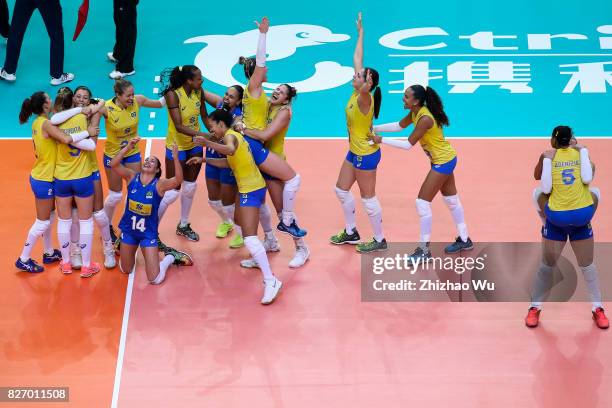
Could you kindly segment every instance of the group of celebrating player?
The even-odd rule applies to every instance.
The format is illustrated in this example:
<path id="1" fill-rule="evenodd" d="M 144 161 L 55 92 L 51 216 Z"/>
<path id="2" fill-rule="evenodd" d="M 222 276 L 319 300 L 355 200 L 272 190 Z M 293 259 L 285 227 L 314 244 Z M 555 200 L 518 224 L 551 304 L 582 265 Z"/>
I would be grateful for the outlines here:
<path id="1" fill-rule="evenodd" d="M 280 220 L 276 229 L 293 237 L 296 250 L 289 267 L 301 267 L 311 256 L 304 239 L 306 231 L 299 227 L 293 206 L 302 180 L 284 156 L 284 141 L 292 116 L 291 103 L 297 92 L 290 84 L 279 85 L 268 99 L 262 85 L 267 80 L 266 41 L 269 22 L 265 17 L 257 24 L 260 30 L 255 58 L 240 58 L 248 85 L 232 85 L 222 97 L 202 89 L 202 74 L 196 66 L 186 65 L 163 72 L 162 81 L 166 86 L 159 101 L 134 94 L 134 87 L 126 80 L 115 81 L 115 96 L 109 101 L 94 100 L 87 87 L 61 88 L 53 106 L 47 94 L 38 91 L 24 102 L 19 120 L 24 124 L 32 113 L 37 115 L 32 127 L 37 159 L 29 179 L 36 199 L 37 216 L 16 266 L 24 271 L 37 272 L 44 270 L 30 256 L 32 246 L 42 234 L 45 242 L 44 264 L 59 261 L 63 274 L 79 268 L 84 278 L 99 272 L 100 266 L 90 260 L 94 221 L 100 227 L 107 269 L 116 266 L 113 245 L 120 246 L 120 269 L 127 274 L 134 269 L 136 248 L 141 247 L 149 280 L 153 285 L 163 282 L 170 264 L 190 265 L 191 257 L 163 244 L 158 235 L 158 226 L 167 208 L 180 197 L 181 216 L 175 233 L 196 242 L 200 236 L 190 227 L 189 216 L 197 186 L 196 181 L 203 162 L 210 206 L 221 218 L 215 236 L 222 238 L 235 231 L 229 247 L 247 246 L 252 258 L 240 262 L 243 267 L 260 269 L 264 279 L 263 305 L 273 303 L 283 284 L 272 272 L 266 253 L 281 249 L 273 232 L 271 212 L 264 201 L 267 190 Z M 332 244 L 355 244 L 360 254 L 388 249 L 382 226 L 382 209 L 375 192 L 377 166 L 381 159 L 380 143 L 407 150 L 419 143 L 432 164 L 417 196 L 416 209 L 420 222 L 419 244 L 411 257 L 414 261 L 431 257 L 432 200 L 440 191 L 456 225 L 458 238 L 444 250 L 449 254 L 473 249 L 455 183 L 456 152 L 444 137 L 442 128 L 450 123 L 440 98 L 433 88 L 414 85 L 404 91 L 403 105 L 410 112 L 398 122 L 373 126 L 381 105 L 382 94 L 377 70 L 363 66 L 363 27 L 360 13 L 357 19 L 358 38 L 354 56 L 353 92 L 346 107 L 350 149 L 342 163 L 335 190 L 344 212 L 345 228 L 329 239 Z M 589 189 L 593 172 L 587 148 L 577 144 L 569 127 L 556 127 L 551 140 L 553 148 L 540 158 L 535 177 L 542 180 L 542 187 L 533 194 L 543 221 L 544 256 L 536 277 L 534 296 L 525 324 L 531 327 L 537 326 L 542 302 L 552 285 L 552 270 L 568 237 L 585 276 L 593 306 L 593 317 L 599 327 L 607 327 L 593 256 L 593 237 L 590 225 L 599 197 L 597 189 Z M 161 161 L 153 155 L 141 161 L 137 132 L 140 106 L 155 108 L 167 107 L 169 116 L 165 160 L 165 178 L 161 178 Z M 373 240 L 362 242 L 356 227 L 355 202 L 350 189 L 356 181 L 373 230 Z M 100 118 L 105 118 L 107 138 L 104 149 L 104 165 L 110 190 L 104 201 L 95 150 Z M 117 239 L 110 223 L 117 205 L 121 202 L 123 179 L 127 185 L 126 207 L 120 222 L 121 237 Z M 415 127 L 407 140 L 384 138 L 376 133 L 399 132 L 411 124 Z M 57 206 L 59 251 L 52 248 L 49 230 Z M 265 236 L 263 242 L 257 238 L 258 223 L 262 225 Z M 200 130 L 200 115 L 208 131 Z M 216 109 L 208 115 L 206 103 Z M 158 251 L 164 255 L 160 263 Z"/>

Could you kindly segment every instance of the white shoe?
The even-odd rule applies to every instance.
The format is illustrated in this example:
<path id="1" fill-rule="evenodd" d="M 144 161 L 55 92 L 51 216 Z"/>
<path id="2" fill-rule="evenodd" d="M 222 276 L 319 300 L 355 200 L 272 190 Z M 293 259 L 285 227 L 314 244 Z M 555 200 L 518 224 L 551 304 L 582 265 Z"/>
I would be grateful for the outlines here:
<path id="1" fill-rule="evenodd" d="M 133 75 L 135 74 L 135 70 L 134 70 L 130 72 L 125 72 L 127 73 L 116 71 L 118 70 L 113 70 L 109 75 L 110 78 L 115 80 L 123 78 L 127 76 Z"/>
<path id="2" fill-rule="evenodd" d="M 107 59 L 111 62 L 116 64 L 118 61 L 114 56 L 112 50 L 111 52 L 107 52 Z"/>
<path id="3" fill-rule="evenodd" d="M 259 266 L 257 262 L 253 259 L 251 258 L 249 259 L 245 259 L 240 261 L 240 263 L 241 267 L 250 269 L 259 268 Z"/>
<path id="4" fill-rule="evenodd" d="M 267 253 L 268 252 L 279 252 L 281 248 L 277 239 L 275 236 L 271 235 L 272 236 L 266 236 L 264 240 L 263 245 Z"/>
<path id="5" fill-rule="evenodd" d="M 14 74 L 10 74 L 7 72 L 2 68 L 0 71 L 0 79 L 6 80 L 7 81 L 12 82 L 16 81 L 16 75 Z"/>
<path id="6" fill-rule="evenodd" d="M 70 257 L 72 269 L 79 270 L 82 268 L 82 256 L 80 248 L 79 249 L 78 246 L 71 250 Z"/>
<path id="7" fill-rule="evenodd" d="M 115 252 L 113 248 L 112 247 L 109 249 L 104 249 L 103 254 L 104 252 L 104 265 L 106 269 L 112 269 L 116 267 L 116 261 Z"/>
<path id="8" fill-rule="evenodd" d="M 75 78 L 74 74 L 70 73 L 64 73 L 58 78 L 51 78 L 50 84 L 54 86 L 60 85 L 71 81 Z"/>
<path id="9" fill-rule="evenodd" d="M 310 254 L 308 247 L 304 246 L 299 246 L 296 250 L 295 254 L 293 258 L 289 263 L 289 267 L 292 268 L 298 268 L 302 266 L 308 261 Z"/>
<path id="10" fill-rule="evenodd" d="M 268 305 L 272 303 L 278 295 L 282 286 L 282 282 L 275 277 L 272 279 L 268 279 L 264 280 L 264 293 L 260 303 L 263 305 Z"/>

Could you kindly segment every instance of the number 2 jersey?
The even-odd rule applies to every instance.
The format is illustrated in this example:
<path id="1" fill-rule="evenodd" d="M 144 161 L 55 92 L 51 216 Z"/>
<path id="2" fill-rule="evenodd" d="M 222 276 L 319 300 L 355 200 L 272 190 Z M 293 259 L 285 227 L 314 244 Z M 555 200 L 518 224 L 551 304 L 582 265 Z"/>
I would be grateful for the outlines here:
<path id="1" fill-rule="evenodd" d="M 159 180 L 156 178 L 144 186 L 140 179 L 141 174 L 139 172 L 129 184 L 127 190 L 127 199 L 124 213 L 119 224 L 122 233 L 138 237 L 139 240 L 146 239 L 157 239 L 158 233 L 158 209 L 162 198 L 157 191 L 157 184 Z"/>
<path id="2" fill-rule="evenodd" d="M 578 209 L 590 206 L 594 203 L 588 186 L 582 183 L 580 168 L 580 155 L 579 151 L 570 147 L 557 149 L 554 157 L 552 161 L 552 189 L 548 205 L 551 210 L 556 211 L 562 211 Z"/>

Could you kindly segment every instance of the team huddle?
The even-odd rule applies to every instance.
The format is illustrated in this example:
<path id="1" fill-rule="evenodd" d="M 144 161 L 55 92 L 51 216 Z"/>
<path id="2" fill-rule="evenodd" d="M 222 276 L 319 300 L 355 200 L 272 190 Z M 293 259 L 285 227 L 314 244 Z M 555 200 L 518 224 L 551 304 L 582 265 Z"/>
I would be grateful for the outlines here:
<path id="1" fill-rule="evenodd" d="M 278 86 L 268 99 L 262 84 L 267 81 L 266 43 L 269 21 L 265 17 L 258 24 L 259 32 L 255 58 L 240 57 L 247 83 L 245 87 L 233 84 L 222 97 L 202 88 L 202 74 L 196 66 L 186 65 L 164 71 L 161 76 L 164 89 L 159 100 L 135 94 L 133 84 L 123 79 L 116 80 L 112 100 L 95 100 L 87 87 L 61 88 L 54 103 L 44 92 L 36 92 L 23 103 L 19 121 L 24 124 L 32 114 L 37 115 L 31 127 L 37 158 L 29 179 L 36 201 L 37 217 L 15 266 L 27 272 L 41 272 L 44 268 L 31 258 L 32 246 L 41 235 L 44 240 L 43 264 L 59 262 L 61 272 L 68 274 L 79 268 L 83 277 L 91 277 L 101 269 L 91 258 L 94 223 L 98 226 L 103 243 L 104 265 L 107 269 L 116 267 L 115 252 L 119 252 L 119 267 L 124 274 L 133 272 L 137 248 L 141 248 L 149 281 L 153 284 L 163 283 L 170 265 L 192 265 L 189 255 L 163 244 L 158 227 L 168 207 L 180 199 L 180 218 L 175 233 L 193 242 L 201 239 L 189 221 L 201 167 L 204 163 L 209 205 L 220 219 L 216 232 L 218 238 L 230 237 L 229 248 L 246 246 L 252 258 L 241 261 L 242 268 L 260 268 L 265 286 L 261 304 L 272 304 L 284 284 L 272 273 L 267 253 L 280 250 L 265 197 L 268 192 L 278 216 L 277 231 L 292 236 L 296 252 L 288 266 L 299 269 L 311 256 L 294 208 L 302 177 L 291 167 L 283 149 L 292 116 L 291 105 L 298 91 L 288 83 Z M 354 54 L 353 92 L 345 106 L 350 148 L 343 160 L 334 190 L 344 212 L 344 228 L 328 240 L 335 245 L 352 244 L 360 254 L 388 249 L 382 225 L 382 207 L 376 196 L 376 171 L 381 158 L 381 143 L 408 150 L 419 143 L 432 165 L 415 200 L 420 230 L 418 244 L 410 258 L 415 263 L 431 257 L 432 200 L 440 192 L 457 228 L 457 239 L 444 250 L 450 254 L 473 249 L 455 182 L 456 152 L 444 136 L 442 127 L 450 125 L 439 95 L 431 88 L 413 84 L 404 92 L 403 107 L 411 112 L 398 122 L 374 126 L 382 101 L 378 71 L 363 65 L 363 27 L 360 13 L 357 20 L 358 39 Z M 590 224 L 600 197 L 597 190 L 588 188 L 594 174 L 587 148 L 577 144 L 569 127 L 557 127 L 553 132 L 552 149 L 541 156 L 535 174 L 543 186 L 533 194 L 543 221 L 544 256 L 536 277 L 533 300 L 526 322 L 529 327 L 537 326 L 542 302 L 552 285 L 552 270 L 568 237 L 584 274 L 593 305 L 593 317 L 599 327 L 607 327 L 593 256 L 593 236 Z M 163 178 L 161 160 L 153 155 L 142 160 L 138 137 L 139 107 L 168 109 L 168 127 Z M 373 239 L 362 242 L 356 226 L 355 201 L 350 190 L 356 182 L 373 231 Z M 103 165 L 108 181 L 108 194 L 104 200 L 95 148 L 102 118 L 106 128 Z M 123 196 L 123 183 L 128 187 L 125 208 L 119 224 L 121 234 L 116 234 L 110 222 Z M 412 124 L 414 129 L 406 141 L 381 137 L 378 133 L 399 132 Z M 57 210 L 58 250 L 53 249 L 49 232 Z M 256 236 L 259 223 L 265 232 L 263 242 Z M 206 104 L 215 109 L 209 115 Z M 207 131 L 201 129 L 200 118 Z"/>

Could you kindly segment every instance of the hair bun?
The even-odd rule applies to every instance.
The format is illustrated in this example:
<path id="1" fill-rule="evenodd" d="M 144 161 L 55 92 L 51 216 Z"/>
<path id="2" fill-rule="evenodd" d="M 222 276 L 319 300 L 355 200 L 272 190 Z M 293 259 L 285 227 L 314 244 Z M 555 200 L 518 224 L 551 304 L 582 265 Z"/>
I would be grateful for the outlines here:
<path id="1" fill-rule="evenodd" d="M 247 58 L 243 56 L 240 56 L 238 62 L 241 65 L 245 65 Z"/>

